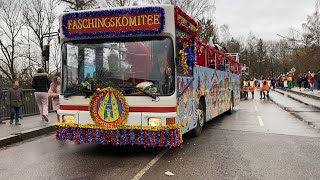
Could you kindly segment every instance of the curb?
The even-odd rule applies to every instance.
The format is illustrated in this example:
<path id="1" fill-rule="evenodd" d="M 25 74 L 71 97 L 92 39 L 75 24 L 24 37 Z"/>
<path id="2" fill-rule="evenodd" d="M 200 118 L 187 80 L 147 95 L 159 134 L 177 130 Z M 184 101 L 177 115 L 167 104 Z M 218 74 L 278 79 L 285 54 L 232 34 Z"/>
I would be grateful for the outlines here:
<path id="1" fill-rule="evenodd" d="M 272 99 L 270 95 L 270 99 L 271 101 L 282 109 L 288 112 L 295 117 L 301 121 L 314 128 L 319 128 L 312 123 L 313 122 L 307 121 L 302 117 L 294 112 L 289 111 L 286 107 L 280 104 L 273 100 L 273 97 Z M 277 91 L 275 91 L 281 94 L 283 94 Z"/>
<path id="2" fill-rule="evenodd" d="M 313 105 L 300 100 L 296 98 L 291 96 L 292 95 L 287 94 L 288 97 L 305 105 L 310 106 L 316 109 L 319 109 L 320 111 L 320 107 L 318 106 Z M 274 91 L 283 95 L 286 95 L 284 93 L 276 90 Z M 290 92 L 292 91 L 287 91 Z M 314 97 L 313 99 L 315 99 Z"/>
<path id="3" fill-rule="evenodd" d="M 55 131 L 56 129 L 54 124 L 51 125 L 43 127 L 39 127 L 26 130 L 10 135 L 9 136 L 0 138 L 0 148 L 16 143 L 33 138 L 47 134 Z"/>
<path id="4" fill-rule="evenodd" d="M 320 100 L 320 97 L 308 94 L 303 93 L 301 92 L 290 90 L 283 88 L 279 88 L 277 89 L 281 89 L 281 90 L 293 93 L 305 96 L 313 99 Z"/>

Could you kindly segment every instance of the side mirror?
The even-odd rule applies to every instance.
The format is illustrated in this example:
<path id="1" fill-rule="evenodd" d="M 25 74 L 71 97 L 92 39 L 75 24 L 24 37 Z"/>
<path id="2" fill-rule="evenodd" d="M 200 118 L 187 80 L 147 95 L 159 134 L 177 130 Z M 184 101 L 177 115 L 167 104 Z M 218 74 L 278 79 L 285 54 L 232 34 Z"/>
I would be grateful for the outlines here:
<path id="1" fill-rule="evenodd" d="M 49 61 L 49 45 L 44 45 L 43 47 L 42 56 L 42 60 L 45 61 Z"/>

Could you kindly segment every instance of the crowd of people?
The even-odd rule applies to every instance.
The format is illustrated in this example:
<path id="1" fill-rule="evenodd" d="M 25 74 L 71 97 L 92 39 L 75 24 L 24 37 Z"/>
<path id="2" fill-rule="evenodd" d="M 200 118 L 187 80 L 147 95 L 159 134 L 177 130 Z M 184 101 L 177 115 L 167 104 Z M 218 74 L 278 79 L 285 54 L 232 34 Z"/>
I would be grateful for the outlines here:
<path id="1" fill-rule="evenodd" d="M 43 68 L 39 68 L 35 74 L 33 75 L 32 86 L 35 90 L 34 94 L 35 98 L 42 120 L 48 122 L 48 100 L 50 96 L 52 100 L 53 111 L 57 111 L 59 107 L 60 82 L 60 73 L 58 72 L 53 76 L 50 81 L 49 75 L 45 72 Z M 10 108 L 10 124 L 13 124 L 13 121 L 15 121 L 15 125 L 21 125 L 20 118 L 21 120 L 21 107 L 25 104 L 24 100 L 23 91 L 19 84 L 19 80 L 15 79 L 12 82 L 12 86 L 8 89 L 7 96 L 7 102 Z M 0 76 L 0 108 L 1 106 L 0 115 L 0 124 L 5 124 L 2 118 L 2 108 L 4 95 L 3 90 L 3 82 Z"/>
<path id="2" fill-rule="evenodd" d="M 320 71 L 319 71 L 315 73 L 309 71 L 299 75 L 295 78 L 295 75 L 291 72 L 285 73 L 287 74 L 282 74 L 278 77 L 277 81 L 277 85 L 280 87 L 291 89 L 293 88 L 295 83 L 293 82 L 296 82 L 298 86 L 300 91 L 304 90 L 302 89 L 303 87 L 305 91 L 310 90 L 311 93 L 313 93 L 315 88 L 317 88 L 319 93 L 320 93 Z"/>
<path id="3" fill-rule="evenodd" d="M 258 79 L 254 78 L 248 79 L 250 78 L 245 79 L 243 83 L 243 85 L 244 99 L 247 100 L 250 92 L 251 94 L 252 99 L 254 99 L 254 91 L 255 93 L 256 89 L 259 89 L 260 93 L 260 99 L 264 99 L 269 97 L 269 93 L 272 87 L 275 88 L 275 79 L 273 78 L 271 79 L 270 77 L 266 78 L 262 76 L 262 77 Z"/>

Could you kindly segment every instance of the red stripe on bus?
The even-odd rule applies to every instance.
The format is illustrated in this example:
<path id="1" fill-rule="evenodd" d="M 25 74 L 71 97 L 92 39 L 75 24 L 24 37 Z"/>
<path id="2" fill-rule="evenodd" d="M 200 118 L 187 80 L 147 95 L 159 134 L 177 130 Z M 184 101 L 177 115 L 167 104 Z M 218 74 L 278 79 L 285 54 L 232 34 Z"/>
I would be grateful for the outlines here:
<path id="1" fill-rule="evenodd" d="M 129 107 L 129 111 L 132 112 L 176 112 L 176 107 L 139 107 L 135 106 L 137 107 Z M 63 110 L 79 110 L 88 111 L 89 109 L 89 107 L 88 106 L 72 105 L 60 105 L 60 109 Z"/>

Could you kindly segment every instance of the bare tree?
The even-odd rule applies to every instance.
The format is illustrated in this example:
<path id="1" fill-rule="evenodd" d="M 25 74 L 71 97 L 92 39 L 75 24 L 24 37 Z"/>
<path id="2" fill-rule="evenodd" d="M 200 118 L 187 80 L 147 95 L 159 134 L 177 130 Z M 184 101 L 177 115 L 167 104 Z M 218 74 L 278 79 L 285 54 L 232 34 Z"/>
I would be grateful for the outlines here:
<path id="1" fill-rule="evenodd" d="M 170 3 L 179 7 L 184 11 L 190 16 L 198 20 L 199 20 L 207 15 L 209 15 L 215 11 L 215 7 L 214 2 L 212 3 L 211 1 L 207 0 L 166 0 Z M 154 4 L 158 4 L 162 3 L 163 0 L 147 0 L 149 3 Z"/>
<path id="2" fill-rule="evenodd" d="M 59 70 L 61 66 L 61 61 L 60 63 L 61 57 L 61 49 L 60 45 L 58 41 L 58 39 L 53 39 L 55 40 L 51 41 L 50 52 L 50 67 L 53 67 L 53 71 L 59 71 Z"/>
<path id="3" fill-rule="evenodd" d="M 0 71 L 10 80 L 17 79 L 17 61 L 19 57 L 19 51 L 17 50 L 21 43 L 18 36 L 24 24 L 21 17 L 22 10 L 22 6 L 20 2 L 16 0 L 11 1 L 1 0 L 0 3 L 0 25 L 1 23 L 0 30 L 0 51 L 1 49 L 0 64 L 1 62 Z"/>
<path id="4" fill-rule="evenodd" d="M 66 3 L 64 4 L 68 4 L 67 5 L 70 10 L 74 10 L 76 11 L 88 9 L 93 8 L 98 8 L 97 1 L 95 0 L 61 0 L 59 1 Z"/>
<path id="5" fill-rule="evenodd" d="M 126 6 L 130 6 L 132 1 L 133 0 L 103 0 L 105 5 L 108 7 L 113 7 Z"/>
<path id="6" fill-rule="evenodd" d="M 49 44 L 51 40 L 51 38 L 47 38 L 45 43 L 44 35 L 48 33 L 51 33 L 55 27 L 54 22 L 55 24 L 56 18 L 56 14 L 55 10 L 58 4 L 58 0 L 30 0 L 25 2 L 26 3 L 26 7 L 23 12 L 23 16 L 26 23 L 27 28 L 30 29 L 33 35 L 31 39 L 29 33 L 27 38 L 25 34 L 24 37 L 29 40 L 27 41 L 29 42 L 33 42 L 38 48 L 38 52 L 35 53 L 39 54 L 39 56 L 43 49 L 43 45 L 45 44 Z M 29 62 L 35 60 L 30 59 L 30 53 L 27 58 L 29 59 Z M 38 58 L 38 63 L 40 59 L 41 58 Z M 28 4 L 33 4 L 31 5 L 27 5 Z M 29 46 L 30 48 L 30 43 Z"/>

